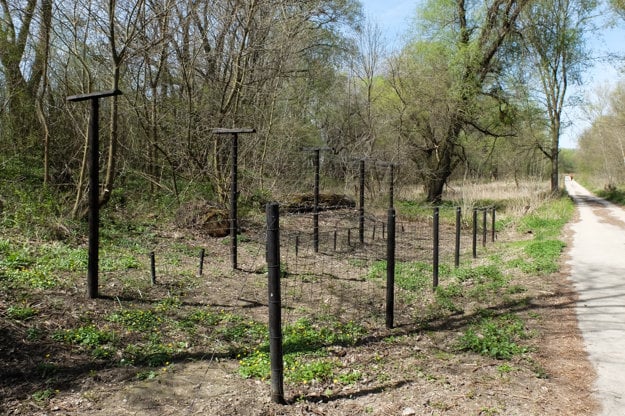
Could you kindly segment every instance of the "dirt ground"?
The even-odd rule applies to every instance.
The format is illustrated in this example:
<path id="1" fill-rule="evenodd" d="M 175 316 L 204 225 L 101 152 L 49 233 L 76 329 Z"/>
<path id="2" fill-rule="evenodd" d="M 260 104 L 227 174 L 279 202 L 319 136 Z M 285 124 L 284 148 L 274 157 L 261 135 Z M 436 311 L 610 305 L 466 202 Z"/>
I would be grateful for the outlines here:
<path id="1" fill-rule="evenodd" d="M 32 400 L 28 393 L 42 386 L 28 379 L 33 373 L 33 351 L 43 356 L 55 353 L 51 344 L 29 345 L 29 356 L 20 353 L 19 347 L 27 344 L 18 338 L 19 328 L 3 328 L 3 332 L 16 338 L 12 351 L 7 338 L 0 353 L 4 360 L 0 410 L 9 415 L 336 415 L 592 415 L 599 409 L 592 395 L 593 369 L 587 358 L 577 325 L 575 310 L 575 294 L 564 270 L 559 273 L 546 276 L 515 275 L 513 283 L 526 287 L 528 291 L 497 305 L 498 312 L 513 312 L 523 317 L 527 330 L 534 335 L 529 341 L 531 351 L 507 360 L 499 360 L 468 352 L 459 352 L 454 346 L 461 332 L 475 317 L 477 306 L 465 305 L 464 312 L 440 317 L 425 323 L 401 323 L 393 329 L 376 328 L 353 346 L 336 346 L 329 349 L 337 364 L 344 372 L 359 371 L 362 375 L 353 383 L 341 383 L 333 379 L 320 383 L 285 383 L 286 406 L 270 402 L 270 382 L 240 377 L 238 370 L 238 360 L 234 357 L 202 350 L 157 369 L 156 377 L 138 381 L 136 368 L 95 364 L 75 351 L 58 353 L 71 369 L 63 383 L 56 384 L 54 396 L 44 401 Z M 82 286 L 40 296 L 40 302 L 57 311 L 64 311 L 66 321 L 76 319 L 88 309 L 94 316 L 113 308 L 125 292 L 119 276 L 112 274 L 106 277 L 103 291 L 108 294 L 106 300 L 84 301 Z M 256 296 L 262 307 L 266 291 L 262 284 L 264 276 L 248 273 L 242 283 L 240 275 L 230 276 L 223 281 L 233 282 L 232 291 L 246 294 L 246 299 Z M 186 301 L 213 305 L 219 302 L 215 287 L 208 285 L 196 288 Z M 215 241 L 208 251 L 221 261 L 212 268 L 228 267 L 228 246 Z M 172 289 L 163 281 L 162 286 L 142 295 L 142 301 Z M 46 314 L 50 326 L 61 320 L 59 312 Z M 257 307 L 250 316 L 261 317 L 263 308 Z M 162 240 L 175 240 L 178 235 L 162 234 Z M 501 235 L 500 241 L 515 237 Z M 250 268 L 259 267 L 251 261 Z"/>

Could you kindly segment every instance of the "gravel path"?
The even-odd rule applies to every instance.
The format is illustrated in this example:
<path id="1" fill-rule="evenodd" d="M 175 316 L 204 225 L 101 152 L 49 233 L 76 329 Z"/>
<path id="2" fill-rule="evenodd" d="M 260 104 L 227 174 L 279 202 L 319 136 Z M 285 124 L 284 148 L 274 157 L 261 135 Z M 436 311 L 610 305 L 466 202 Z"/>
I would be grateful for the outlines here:
<path id="1" fill-rule="evenodd" d="M 580 219 L 572 225 L 573 239 L 569 253 L 570 257 L 571 278 L 579 295 L 577 306 L 577 313 L 579 324 L 590 360 L 598 373 L 594 387 L 596 395 L 603 407 L 601 416 L 625 415 L 625 210 L 593 195 L 583 187 L 574 181 L 567 178 L 565 182 L 566 189 L 576 203 Z"/>

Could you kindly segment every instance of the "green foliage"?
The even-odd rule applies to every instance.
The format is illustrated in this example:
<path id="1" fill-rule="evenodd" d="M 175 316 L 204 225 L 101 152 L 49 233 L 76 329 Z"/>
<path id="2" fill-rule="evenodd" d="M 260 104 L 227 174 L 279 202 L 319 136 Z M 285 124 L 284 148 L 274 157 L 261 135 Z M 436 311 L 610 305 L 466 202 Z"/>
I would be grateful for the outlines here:
<path id="1" fill-rule="evenodd" d="M 350 372 L 340 374 L 336 377 L 336 381 L 344 385 L 350 385 L 354 384 L 360 380 L 362 379 L 362 373 L 359 371 L 348 371 Z"/>
<path id="2" fill-rule="evenodd" d="M 157 303 L 156 308 L 155 306 L 155 311 L 159 313 L 166 313 L 169 311 L 173 311 L 179 309 L 182 305 L 180 298 L 176 296 L 168 296 Z"/>
<path id="3" fill-rule="evenodd" d="M 158 335 L 151 335 L 149 341 L 127 345 L 122 354 L 122 363 L 133 365 L 145 365 L 151 367 L 155 367 L 169 364 L 173 359 L 176 353 L 181 352 L 187 345 L 183 343 L 163 343 Z"/>
<path id="4" fill-rule="evenodd" d="M 88 255 L 87 250 L 83 248 L 79 249 L 70 247 L 65 244 L 54 242 L 54 243 L 42 245 L 39 249 L 40 254 L 37 260 L 40 264 L 45 264 L 50 270 L 72 272 L 77 271 L 86 271 L 88 260 Z"/>
<path id="5" fill-rule="evenodd" d="M 184 327 L 191 328 L 198 324 L 206 326 L 214 326 L 221 322 L 221 318 L 220 314 L 207 310 L 201 309 L 197 309 L 179 321 L 179 324 Z"/>
<path id="6" fill-rule="evenodd" d="M 524 251 L 531 261 L 527 260 L 520 264 L 520 268 L 527 273 L 543 273 L 548 274 L 553 273 L 559 270 L 558 260 L 566 244 L 559 240 L 537 240 L 529 243 L 525 246 Z"/>
<path id="7" fill-rule="evenodd" d="M 502 364 L 497 366 L 497 371 L 501 374 L 507 374 L 512 372 L 515 371 L 515 368 L 509 364 L 507 363 Z"/>
<path id="8" fill-rule="evenodd" d="M 226 315 L 222 316 L 221 323 L 222 324 L 217 330 L 218 336 L 227 342 L 239 344 L 247 346 L 248 345 L 264 341 L 267 337 L 267 325 L 253 320 L 246 319 L 242 316 L 231 314 Z"/>
<path id="9" fill-rule="evenodd" d="M 558 260 L 566 244 L 558 239 L 562 229 L 572 216 L 574 206 L 568 198 L 561 197 L 557 199 L 553 199 L 544 204 L 535 213 L 523 217 L 519 226 L 522 231 L 531 231 L 534 236 L 532 240 L 517 242 L 516 246 L 522 247 L 524 255 L 508 262 L 508 266 L 518 268 L 527 273 L 542 273 L 547 274 L 555 272 L 559 269 Z"/>
<path id="10" fill-rule="evenodd" d="M 47 389 L 35 391 L 31 396 L 34 401 L 39 402 L 46 402 L 55 396 L 56 392 L 53 390 L 49 388 L 47 388 Z"/>
<path id="11" fill-rule="evenodd" d="M 407 291 L 416 292 L 427 288 L 431 288 L 432 282 L 431 278 L 432 274 L 432 267 L 429 263 L 414 261 L 416 262 L 397 262 L 395 266 L 395 283 L 397 287 Z M 386 277 L 387 264 L 385 260 L 381 260 L 374 263 L 365 277 L 369 279 L 381 279 Z"/>
<path id="12" fill-rule="evenodd" d="M 102 250 L 100 261 L 100 270 L 105 272 L 120 271 L 131 269 L 136 269 L 141 268 L 142 264 L 134 255 L 122 252 L 118 253 L 112 252 L 108 250 Z"/>
<path id="13" fill-rule="evenodd" d="M 490 264 L 488 265 L 482 265 L 474 267 L 459 267 L 452 272 L 456 279 L 461 282 L 472 281 L 481 283 L 490 281 L 495 282 L 501 282 L 504 278 L 502 272 L 497 265 Z"/>
<path id="14" fill-rule="evenodd" d="M 344 323 L 333 321 L 321 323 L 317 325 L 307 319 L 301 319 L 292 324 L 286 326 L 283 331 L 283 345 L 285 377 L 289 381 L 297 383 L 308 383 L 314 380 L 321 381 L 333 379 L 337 372 L 340 364 L 333 359 L 327 358 L 327 347 L 331 345 L 352 345 L 365 333 L 364 328 L 352 322 Z M 267 340 L 257 349 L 240 360 L 239 373 L 244 377 L 266 379 L 270 376 L 270 364 Z M 336 380 L 342 379 L 337 375 Z M 350 377 L 345 376 L 345 381 Z"/>
<path id="15" fill-rule="evenodd" d="M 286 326 L 283 332 L 283 349 L 285 353 L 309 352 L 317 350 L 325 346 L 332 345 L 350 345 L 356 342 L 359 337 L 364 334 L 364 328 L 352 322 L 342 323 L 337 321 L 329 322 L 324 325 L 316 325 L 311 321 L 307 319 L 300 319 L 293 324 Z"/>
<path id="16" fill-rule="evenodd" d="M 107 319 L 111 322 L 118 323 L 127 329 L 132 331 L 143 332 L 148 332 L 153 330 L 163 322 L 163 318 L 157 315 L 152 310 L 132 309 L 126 309 L 110 314 Z"/>
<path id="17" fill-rule="evenodd" d="M 115 338 L 115 333 L 108 330 L 100 330 L 94 324 L 73 329 L 60 330 L 55 332 L 51 337 L 56 341 L 58 341 L 83 346 L 90 349 L 94 349 L 114 342 Z"/>
<path id="18" fill-rule="evenodd" d="M 614 186 L 610 186 L 596 192 L 596 194 L 600 197 L 619 205 L 625 205 L 625 190 L 618 188 Z"/>
<path id="19" fill-rule="evenodd" d="M 425 219 L 432 216 L 432 205 L 412 200 L 398 200 L 395 205 L 397 212 L 398 216 L 404 219 L 411 221 L 416 221 L 421 219 Z"/>
<path id="20" fill-rule="evenodd" d="M 292 382 L 309 383 L 313 381 L 320 381 L 331 380 L 334 376 L 337 365 L 336 360 L 324 358 L 319 358 L 304 363 L 300 363 L 296 360 L 292 361 L 288 359 L 285 363 L 288 369 L 290 364 L 292 369 L 287 375 L 287 379 Z"/>
<path id="21" fill-rule="evenodd" d="M 529 351 L 529 348 L 518 344 L 521 341 L 529 337 L 520 318 L 512 314 L 507 314 L 497 317 L 491 317 L 487 316 L 482 318 L 476 323 L 470 326 L 459 339 L 457 347 L 461 350 L 471 351 L 483 355 L 499 359 L 508 359 L 515 355 L 523 354 Z"/>
<path id="22" fill-rule="evenodd" d="M 5 280 L 11 283 L 39 289 L 47 289 L 59 286 L 62 282 L 60 273 L 85 270 L 87 261 L 86 250 L 74 249 L 58 242 L 44 243 L 36 247 L 20 246 L 11 243 L 7 240 L 1 240 L 0 245 L 0 281 Z"/>
<path id="23" fill-rule="evenodd" d="M 152 380 L 158 377 L 158 373 L 153 370 L 148 370 L 146 371 L 141 371 L 136 374 L 135 378 L 138 380 Z"/>
<path id="24" fill-rule="evenodd" d="M 453 283 L 445 286 L 438 286 L 435 291 L 435 298 L 438 305 L 447 310 L 453 313 L 457 313 L 462 311 L 462 308 L 458 307 L 453 301 L 457 298 L 461 298 L 463 295 L 463 290 L 461 286 L 457 283 Z"/>
<path id="25" fill-rule="evenodd" d="M 536 240 L 545 239 L 557 238 L 560 234 L 562 228 L 572 217 L 574 210 L 574 206 L 572 202 L 569 198 L 561 197 L 562 198 L 553 199 L 543 205 L 532 214 L 524 216 L 521 220 L 519 228 L 521 232 L 531 232 Z"/>
<path id="26" fill-rule="evenodd" d="M 8 307 L 6 312 L 8 317 L 17 320 L 27 320 L 37 315 L 38 311 L 32 307 L 26 306 L 13 305 Z"/>

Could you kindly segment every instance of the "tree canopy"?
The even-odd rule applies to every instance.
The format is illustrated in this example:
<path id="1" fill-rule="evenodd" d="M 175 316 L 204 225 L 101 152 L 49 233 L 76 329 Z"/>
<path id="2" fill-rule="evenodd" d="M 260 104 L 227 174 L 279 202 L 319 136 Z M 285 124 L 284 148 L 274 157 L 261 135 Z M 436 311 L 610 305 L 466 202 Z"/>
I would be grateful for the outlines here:
<path id="1" fill-rule="evenodd" d="M 411 37 L 396 51 L 387 50 L 381 29 L 364 18 L 357 0 L 242 0 L 191 1 L 154 0 L 95 2 L 91 0 L 0 0 L 0 154 L 3 160 L 17 158 L 42 167 L 42 182 L 73 198 L 69 210 L 79 216 L 84 206 L 87 110 L 64 102 L 69 95 L 119 87 L 125 94 L 104 104 L 108 117 L 102 127 L 107 136 L 102 149 L 104 177 L 101 198 L 103 204 L 130 181 L 156 193 L 182 198 L 190 189 L 222 202 L 227 196 L 229 143 L 210 133 L 214 127 L 253 126 L 258 133 L 241 144 L 241 160 L 245 168 L 246 189 L 264 191 L 297 180 L 298 169 L 307 157 L 299 150 L 304 146 L 327 146 L 333 152 L 335 181 L 347 181 L 352 160 L 366 158 L 400 164 L 405 182 L 425 187 L 427 201 L 440 202 L 446 184 L 455 177 L 488 178 L 527 175 L 549 175 L 557 188 L 560 120 L 569 84 L 578 80 L 588 56 L 584 42 L 595 0 L 426 0 L 418 11 Z"/>

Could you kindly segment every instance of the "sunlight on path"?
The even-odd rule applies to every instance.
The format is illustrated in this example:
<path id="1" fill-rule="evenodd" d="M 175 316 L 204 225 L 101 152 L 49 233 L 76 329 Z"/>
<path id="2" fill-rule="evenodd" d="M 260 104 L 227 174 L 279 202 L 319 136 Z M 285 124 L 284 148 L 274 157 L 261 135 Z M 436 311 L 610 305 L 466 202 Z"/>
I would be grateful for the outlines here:
<path id="1" fill-rule="evenodd" d="M 565 187 L 575 202 L 579 213 L 579 220 L 572 225 L 573 236 L 570 253 L 571 278 L 579 295 L 577 310 L 580 329 L 583 335 L 589 357 L 597 372 L 595 391 L 603 406 L 602 416 L 625 415 L 625 213 L 623 209 L 594 196 L 582 186 L 571 180 L 565 180 Z"/>

